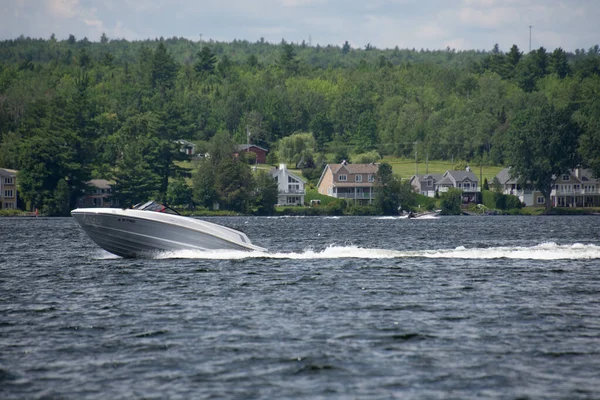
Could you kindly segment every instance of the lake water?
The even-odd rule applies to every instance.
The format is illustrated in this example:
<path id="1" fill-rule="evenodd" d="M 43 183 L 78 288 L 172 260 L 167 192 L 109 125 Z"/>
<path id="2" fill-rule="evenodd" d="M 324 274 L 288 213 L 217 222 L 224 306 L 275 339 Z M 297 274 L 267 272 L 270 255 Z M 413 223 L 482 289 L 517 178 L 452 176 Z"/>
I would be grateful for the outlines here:
<path id="1" fill-rule="evenodd" d="M 600 217 L 493 217 L 447 217 L 419 220 L 365 217 L 248 217 L 206 218 L 246 232 L 255 244 L 268 248 L 270 253 L 214 252 L 175 252 L 152 259 L 122 259 L 97 248 L 71 218 L 0 218 L 0 399 L 269 399 L 282 398 L 303 399 L 544 398 L 583 399 L 600 397 Z"/>

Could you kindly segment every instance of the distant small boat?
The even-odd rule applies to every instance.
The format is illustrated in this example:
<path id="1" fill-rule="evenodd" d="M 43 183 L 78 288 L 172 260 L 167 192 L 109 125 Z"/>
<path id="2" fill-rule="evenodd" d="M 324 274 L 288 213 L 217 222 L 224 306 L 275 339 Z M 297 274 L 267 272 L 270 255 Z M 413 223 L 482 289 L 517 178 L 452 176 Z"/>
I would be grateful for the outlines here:
<path id="1" fill-rule="evenodd" d="M 407 218 L 412 219 L 426 219 L 437 218 L 441 212 L 437 211 L 431 211 L 415 213 L 411 211 L 407 213 Z"/>
<path id="2" fill-rule="evenodd" d="M 178 250 L 238 250 L 267 252 L 264 248 L 253 245 L 245 233 L 227 227 L 202 220 L 182 216 L 170 208 L 154 201 L 150 201 L 131 209 L 109 208 L 79 208 L 71 211 L 71 214 L 91 239 L 99 246 L 109 252 L 126 258 L 150 256 L 159 252 Z"/>

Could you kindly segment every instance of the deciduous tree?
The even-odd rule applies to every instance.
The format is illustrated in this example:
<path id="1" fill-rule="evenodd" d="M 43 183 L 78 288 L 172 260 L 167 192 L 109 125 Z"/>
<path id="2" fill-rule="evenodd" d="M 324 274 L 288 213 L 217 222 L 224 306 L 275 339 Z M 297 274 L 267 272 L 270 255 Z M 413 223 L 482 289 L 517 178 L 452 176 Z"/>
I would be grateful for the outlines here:
<path id="1" fill-rule="evenodd" d="M 507 155 L 512 177 L 518 179 L 523 188 L 529 184 L 544 196 L 547 210 L 551 209 L 550 196 L 554 183 L 558 177 L 578 165 L 579 157 L 577 150 L 580 128 L 571 120 L 571 111 L 567 109 L 558 109 L 550 105 L 539 107 L 534 107 L 521 110 L 517 113 L 508 131 L 509 139 L 509 151 Z"/>

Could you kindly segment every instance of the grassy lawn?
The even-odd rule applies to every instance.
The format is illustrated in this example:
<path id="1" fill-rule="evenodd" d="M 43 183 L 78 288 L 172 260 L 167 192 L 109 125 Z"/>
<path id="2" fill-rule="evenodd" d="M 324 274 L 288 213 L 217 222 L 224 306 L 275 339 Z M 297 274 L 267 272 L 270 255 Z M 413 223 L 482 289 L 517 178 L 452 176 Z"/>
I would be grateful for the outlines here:
<path id="1" fill-rule="evenodd" d="M 448 170 L 454 170 L 454 164 L 450 161 L 429 160 L 428 165 L 424 162 L 420 161 L 415 165 L 414 159 L 404 159 L 387 156 L 381 161 L 391 165 L 394 173 L 404 179 L 408 179 L 414 175 L 418 169 L 419 176 L 426 173 L 441 174 Z M 500 166 L 483 166 L 481 169 L 482 180 L 487 178 L 488 182 L 491 182 L 494 177 L 504 168 Z M 480 171 L 479 167 L 473 166 L 471 168 L 476 177 L 480 179 Z"/>

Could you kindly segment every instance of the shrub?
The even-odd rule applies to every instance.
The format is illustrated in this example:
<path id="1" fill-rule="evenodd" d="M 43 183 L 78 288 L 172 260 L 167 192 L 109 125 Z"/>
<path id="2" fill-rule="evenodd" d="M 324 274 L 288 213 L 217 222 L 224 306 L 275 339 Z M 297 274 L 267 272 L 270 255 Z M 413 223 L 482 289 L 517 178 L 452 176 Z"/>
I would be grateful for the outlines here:
<path id="1" fill-rule="evenodd" d="M 462 213 L 461 207 L 462 201 L 462 190 L 454 188 L 450 188 L 447 192 L 443 193 L 441 197 L 441 214 L 446 215 L 461 215 Z"/>
<path id="2" fill-rule="evenodd" d="M 522 204 L 517 196 L 511 195 L 506 195 L 501 193 L 485 190 L 481 193 L 483 193 L 483 203 L 487 208 L 494 209 L 506 210 L 511 209 L 520 209 L 522 206 Z"/>
<path id="3" fill-rule="evenodd" d="M 347 208 L 345 213 L 348 215 L 367 215 L 371 216 L 373 215 L 377 215 L 377 211 L 375 207 L 371 205 L 352 205 Z"/>
<path id="4" fill-rule="evenodd" d="M 506 209 L 518 209 L 522 208 L 522 204 L 520 200 L 517 196 L 511 195 L 504 195 L 506 199 L 505 202 Z"/>
<path id="5" fill-rule="evenodd" d="M 347 205 L 346 201 L 342 199 L 337 199 L 334 201 L 332 201 L 327 204 L 326 208 L 329 215 L 343 215 L 345 209 Z"/>

